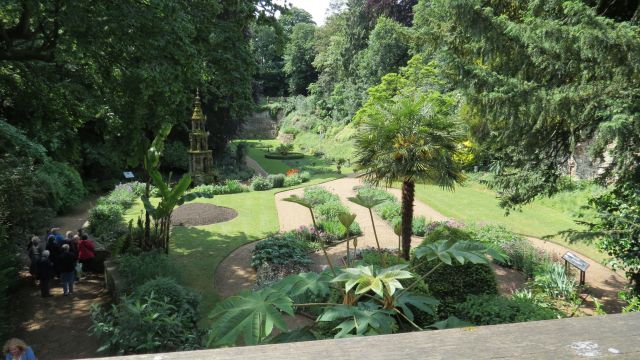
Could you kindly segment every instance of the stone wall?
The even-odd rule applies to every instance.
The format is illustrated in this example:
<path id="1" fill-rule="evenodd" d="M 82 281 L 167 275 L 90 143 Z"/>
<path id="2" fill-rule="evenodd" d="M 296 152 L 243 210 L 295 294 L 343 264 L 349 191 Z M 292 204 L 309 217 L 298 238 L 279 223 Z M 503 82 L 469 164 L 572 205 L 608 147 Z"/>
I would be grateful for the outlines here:
<path id="1" fill-rule="evenodd" d="M 256 112 L 252 114 L 245 119 L 239 136 L 245 139 L 273 139 L 276 137 L 277 129 L 277 121 L 274 121 L 268 111 L 263 111 L 259 112 Z"/>
<path id="2" fill-rule="evenodd" d="M 590 154 L 590 148 L 593 143 L 593 139 L 585 142 L 577 144 L 573 156 L 569 159 L 567 172 L 573 177 L 579 179 L 593 179 L 604 172 L 604 168 L 610 164 L 613 158 L 607 152 L 604 157 L 604 161 L 593 161 Z"/>

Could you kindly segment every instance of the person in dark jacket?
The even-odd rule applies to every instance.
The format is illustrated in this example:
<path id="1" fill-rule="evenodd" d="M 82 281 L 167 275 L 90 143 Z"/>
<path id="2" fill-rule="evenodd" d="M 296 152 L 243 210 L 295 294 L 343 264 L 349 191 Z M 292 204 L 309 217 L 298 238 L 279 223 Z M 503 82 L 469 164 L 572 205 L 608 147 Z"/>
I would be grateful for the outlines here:
<path id="1" fill-rule="evenodd" d="M 40 260 L 43 249 L 40 246 L 40 241 L 39 237 L 34 235 L 31 239 L 27 247 L 28 252 L 28 256 L 30 260 L 29 273 L 37 280 L 37 264 Z"/>
<path id="2" fill-rule="evenodd" d="M 74 254 L 70 252 L 70 247 L 67 243 L 62 246 L 62 252 L 58 259 L 60 274 L 61 279 L 64 293 L 64 295 L 68 295 L 73 293 L 74 288 L 75 274 L 75 268 L 76 260 Z"/>
<path id="3" fill-rule="evenodd" d="M 47 239 L 46 249 L 50 252 L 49 260 L 52 262 L 53 266 L 54 275 L 59 277 L 59 273 L 58 258 L 60 252 L 60 248 L 58 244 L 54 235 L 50 235 Z"/>
<path id="4" fill-rule="evenodd" d="M 47 297 L 51 296 L 50 291 L 50 281 L 53 276 L 54 271 L 53 269 L 53 265 L 49 258 L 50 254 L 49 250 L 43 250 L 41 257 L 37 264 L 37 275 L 40 281 L 41 297 Z"/>

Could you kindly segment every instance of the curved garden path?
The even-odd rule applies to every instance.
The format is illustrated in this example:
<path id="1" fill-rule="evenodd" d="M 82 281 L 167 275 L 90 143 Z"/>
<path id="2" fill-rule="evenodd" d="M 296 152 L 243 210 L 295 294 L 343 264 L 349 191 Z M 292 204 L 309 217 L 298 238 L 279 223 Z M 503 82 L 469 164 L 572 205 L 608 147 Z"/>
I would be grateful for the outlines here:
<path id="1" fill-rule="evenodd" d="M 101 304 L 109 301 L 109 295 L 103 286 L 104 280 L 102 274 L 86 274 L 85 279 L 74 286 L 75 290 L 73 296 L 64 296 L 59 280 L 52 280 L 51 298 L 41 298 L 39 288 L 34 283 L 32 278 L 25 269 L 20 274 L 20 281 L 13 293 L 12 298 L 17 306 L 15 310 L 13 319 L 16 329 L 13 335 L 26 341 L 34 350 L 39 359 L 72 359 L 97 357 L 96 351 L 101 345 L 97 338 L 89 335 L 89 328 L 91 324 L 90 307 L 94 304 Z M 67 230 L 75 231 L 83 226 L 87 219 L 88 210 L 95 205 L 96 197 L 91 195 L 81 203 L 68 214 L 54 218 L 52 224 L 61 228 L 63 232 Z"/>
<path id="2" fill-rule="evenodd" d="M 251 287 L 255 281 L 255 273 L 250 266 L 251 251 L 256 243 L 252 243 L 242 246 L 223 261 L 216 270 L 215 280 L 216 288 L 221 296 L 225 297 Z M 623 289 L 627 282 L 621 275 L 602 265 L 574 251 L 591 265 L 586 274 L 587 293 L 599 298 L 607 312 L 619 312 L 622 304 L 617 298 L 617 293 Z M 338 195 L 343 203 L 355 214 L 364 234 L 358 241 L 358 247 L 376 246 L 368 210 L 348 201 L 347 198 L 356 195 L 352 187 L 363 184 L 359 178 L 345 177 L 318 185 Z M 299 205 L 282 200 L 287 197 L 295 194 L 300 196 L 304 193 L 302 188 L 276 193 L 275 198 L 281 232 L 291 230 L 312 223 L 309 211 Z M 524 277 L 518 272 L 494 266 L 500 287 L 500 291 L 507 294 L 524 283 Z M 374 213 L 374 220 L 381 247 L 398 247 L 398 239 L 387 222 Z M 417 199 L 414 203 L 414 215 L 425 216 L 427 220 L 440 221 L 449 219 Z M 547 251 L 560 257 L 569 249 L 557 244 L 528 236 L 534 246 Z M 328 251 L 334 264 L 340 264 L 340 258 L 346 254 L 346 245 L 340 245 Z M 317 270 L 326 267 L 326 261 L 320 253 L 316 253 L 313 260 Z M 386 189 L 391 193 L 400 199 L 400 189 Z M 418 246 L 422 238 L 413 237 L 412 246 Z"/>

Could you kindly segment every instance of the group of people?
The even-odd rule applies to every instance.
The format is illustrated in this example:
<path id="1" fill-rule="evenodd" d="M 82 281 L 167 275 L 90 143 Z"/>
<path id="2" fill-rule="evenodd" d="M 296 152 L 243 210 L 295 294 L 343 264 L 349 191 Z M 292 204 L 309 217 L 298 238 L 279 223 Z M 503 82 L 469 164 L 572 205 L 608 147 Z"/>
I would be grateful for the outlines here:
<path id="1" fill-rule="evenodd" d="M 71 231 L 67 231 L 65 235 L 60 234 L 60 228 L 51 228 L 47 233 L 44 245 L 39 237 L 34 235 L 27 247 L 30 263 L 30 272 L 39 282 L 42 297 L 50 297 L 50 281 L 55 277 L 61 279 L 64 295 L 74 294 L 74 282 L 80 280 L 79 276 L 82 271 L 90 271 L 95 254 L 94 243 L 80 230 L 75 234 Z"/>

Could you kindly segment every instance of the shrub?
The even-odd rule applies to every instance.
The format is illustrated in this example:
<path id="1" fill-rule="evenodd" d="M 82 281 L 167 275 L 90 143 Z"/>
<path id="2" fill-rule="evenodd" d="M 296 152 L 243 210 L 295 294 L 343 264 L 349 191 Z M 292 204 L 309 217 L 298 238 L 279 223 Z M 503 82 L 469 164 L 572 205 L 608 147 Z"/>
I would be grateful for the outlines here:
<path id="1" fill-rule="evenodd" d="M 412 268 L 417 275 L 422 276 L 427 275 L 425 279 L 430 292 L 433 296 L 441 302 L 439 309 L 439 316 L 446 319 L 453 311 L 455 305 L 464 302 L 468 295 L 498 295 L 495 275 L 491 267 L 485 264 L 480 264 L 466 263 L 462 265 L 454 261 L 452 265 L 443 264 L 438 266 L 441 262 L 438 260 L 429 261 L 425 258 L 418 259 L 414 257 L 411 261 Z M 448 234 L 452 239 L 461 240 L 469 240 L 469 235 L 463 231 L 461 234 L 455 234 L 460 229 L 450 229 L 442 226 L 441 229 L 453 230 Z M 434 239 L 424 239 L 423 244 L 437 240 L 450 239 L 448 238 L 438 237 Z"/>
<path id="2" fill-rule="evenodd" d="M 512 242 L 522 239 L 523 237 L 508 230 L 504 227 L 499 225 L 485 225 L 483 226 L 469 226 L 465 228 L 472 233 L 474 240 L 489 244 L 493 244 L 498 245 L 505 243 Z"/>
<path id="3" fill-rule="evenodd" d="M 283 186 L 286 187 L 296 186 L 304 182 L 300 175 L 296 173 L 290 176 L 285 177 L 284 181 Z"/>
<path id="4" fill-rule="evenodd" d="M 124 229 L 124 209 L 121 205 L 105 203 L 101 204 L 99 203 L 97 206 L 90 210 L 88 215 L 89 227 L 89 232 L 93 235 L 97 237 L 105 235 L 109 235 L 117 229 Z"/>
<path id="5" fill-rule="evenodd" d="M 119 303 L 112 305 L 110 310 L 103 311 L 97 306 L 91 307 L 92 323 L 91 332 L 106 341 L 98 351 L 110 350 L 119 354 L 142 353 L 198 349 L 202 347 L 203 332 L 197 328 L 195 310 L 188 306 L 177 306 L 167 299 L 159 296 L 152 291 L 139 296 L 129 297 L 123 297 Z"/>
<path id="6" fill-rule="evenodd" d="M 304 154 L 297 152 L 290 152 L 286 154 L 283 154 L 275 152 L 272 152 L 264 154 L 264 157 L 268 159 L 287 160 L 301 159 L 304 158 Z"/>
<path id="7" fill-rule="evenodd" d="M 122 291 L 125 293 L 131 293 L 138 287 L 148 281 L 160 277 L 173 277 L 175 273 L 175 269 L 171 265 L 167 256 L 160 252 L 155 251 L 151 252 L 146 252 L 139 255 L 133 255 L 129 254 L 123 255 L 117 258 L 118 269 L 118 273 L 122 282 Z"/>
<path id="8" fill-rule="evenodd" d="M 532 301 L 521 299 L 511 299 L 503 296 L 485 295 L 480 296 L 470 295 L 464 303 L 456 305 L 455 310 L 455 315 L 460 318 L 476 325 L 489 325 L 530 321 L 554 319 L 562 316 L 562 313 L 554 309 L 543 307 Z"/>
<path id="9" fill-rule="evenodd" d="M 396 265 L 404 264 L 408 263 L 405 259 L 396 255 L 391 252 L 383 248 L 381 253 L 377 249 L 370 248 L 361 250 L 362 263 L 366 265 L 372 265 L 376 267 L 382 267 L 383 262 L 382 260 L 384 257 L 384 264 L 388 267 Z M 407 279 L 411 282 L 415 281 L 415 277 L 414 279 Z M 403 281 L 406 279 L 402 279 Z"/>
<path id="10" fill-rule="evenodd" d="M 426 223 L 426 219 L 423 215 L 418 217 L 414 217 L 412 221 L 412 231 L 413 235 L 420 236 L 424 236 L 425 234 Z"/>
<path id="11" fill-rule="evenodd" d="M 307 267 L 311 264 L 310 253 L 316 250 L 316 246 L 313 243 L 302 240 L 294 231 L 281 234 L 274 234 L 257 243 L 252 253 L 251 265 L 254 269 L 258 269 L 264 263 L 281 265 L 285 265 Z"/>
<path id="12" fill-rule="evenodd" d="M 382 189 L 370 186 L 357 186 L 353 189 L 356 190 L 357 194 L 364 196 L 371 196 L 375 198 L 387 200 L 384 202 L 398 202 L 394 196 L 388 192 Z"/>
<path id="13" fill-rule="evenodd" d="M 131 191 L 138 197 L 142 196 L 145 192 L 146 184 L 142 182 L 136 181 L 131 182 L 126 184 L 131 188 Z M 151 189 L 149 190 L 152 190 L 156 186 L 150 185 Z"/>
<path id="14" fill-rule="evenodd" d="M 436 228 L 429 231 L 425 233 L 424 243 L 432 243 L 441 240 L 472 240 L 471 234 L 463 229 L 452 227 L 445 225 L 439 224 Z"/>
<path id="15" fill-rule="evenodd" d="M 349 209 L 339 201 L 332 201 L 317 205 L 313 209 L 316 216 L 320 221 L 325 220 L 338 220 L 339 215 L 343 213 L 348 213 Z"/>
<path id="16" fill-rule="evenodd" d="M 392 223 L 397 219 L 400 218 L 401 212 L 401 203 L 395 202 L 387 201 L 376 206 L 374 209 L 379 216 L 383 219 Z"/>
<path id="17" fill-rule="evenodd" d="M 318 223 L 318 228 L 323 232 L 328 235 L 328 240 L 339 240 L 345 238 L 345 231 L 344 227 L 339 220 L 324 220 Z M 358 223 L 354 221 L 349 228 L 349 232 L 348 236 L 352 236 L 361 235 L 362 231 Z"/>
<path id="18" fill-rule="evenodd" d="M 167 302 L 173 305 L 181 311 L 184 310 L 184 315 L 191 315 L 191 320 L 196 323 L 197 319 L 197 314 L 200 301 L 200 296 L 196 293 L 178 284 L 175 279 L 167 277 L 158 277 L 144 283 L 134 291 L 133 296 L 136 298 L 144 298 L 149 296 L 153 293 L 160 299 L 167 299 Z"/>
<path id="19" fill-rule="evenodd" d="M 321 187 L 315 186 L 313 187 L 309 187 L 304 189 L 304 199 L 309 202 L 313 204 L 318 205 L 323 204 L 329 202 L 339 202 L 340 200 L 338 196 Z"/>
<path id="20" fill-rule="evenodd" d="M 239 180 L 231 179 L 226 179 L 221 194 L 233 194 L 237 193 L 248 192 L 249 188 L 245 185 L 242 184 Z"/>
<path id="21" fill-rule="evenodd" d="M 537 268 L 546 262 L 550 261 L 550 256 L 542 250 L 536 248 L 525 238 L 520 237 L 514 240 L 499 244 L 499 246 L 507 256 L 507 257 L 503 262 L 497 261 L 500 265 L 516 269 L 523 272 L 527 277 L 532 278 Z"/>
<path id="22" fill-rule="evenodd" d="M 47 205 L 55 211 L 61 213 L 67 211 L 76 204 L 80 202 L 86 195 L 86 191 L 79 173 L 72 167 L 66 164 L 46 159 L 36 173 L 37 177 L 41 187 L 41 191 L 47 195 Z"/>
<path id="23" fill-rule="evenodd" d="M 251 188 L 255 191 L 263 191 L 268 190 L 272 188 L 272 184 L 270 180 L 265 177 L 259 176 L 257 176 L 252 179 L 251 184 Z"/>
<path id="24" fill-rule="evenodd" d="M 553 298 L 558 299 L 572 300 L 576 298 L 576 282 L 573 278 L 568 276 L 566 272 L 563 264 L 555 262 L 546 262 L 536 268 L 534 279 L 534 287 L 543 293 Z"/>
<path id="25" fill-rule="evenodd" d="M 127 209 L 131 207 L 138 197 L 134 192 L 132 187 L 128 184 L 120 184 L 115 187 L 107 196 L 101 197 L 98 201 L 99 204 L 112 204 L 121 206 L 123 209 Z"/>
<path id="26" fill-rule="evenodd" d="M 285 179 L 285 175 L 283 174 L 272 174 L 267 177 L 267 178 L 272 184 L 273 189 L 274 188 L 280 188 L 284 186 Z"/>
<path id="27" fill-rule="evenodd" d="M 191 189 L 190 192 L 196 192 L 203 193 L 209 196 L 240 193 L 249 191 L 248 187 L 242 184 L 237 180 L 226 180 L 224 184 L 206 185 L 199 185 Z"/>
<path id="28" fill-rule="evenodd" d="M 299 173 L 299 176 L 302 181 L 303 182 L 307 182 L 311 179 L 311 175 L 309 171 L 303 171 Z"/>
<path id="29" fill-rule="evenodd" d="M 449 228 L 460 229 L 465 228 L 464 224 L 455 220 L 449 220 L 445 221 L 433 221 L 425 225 L 425 234 L 427 234 L 442 226 L 445 226 Z"/>

